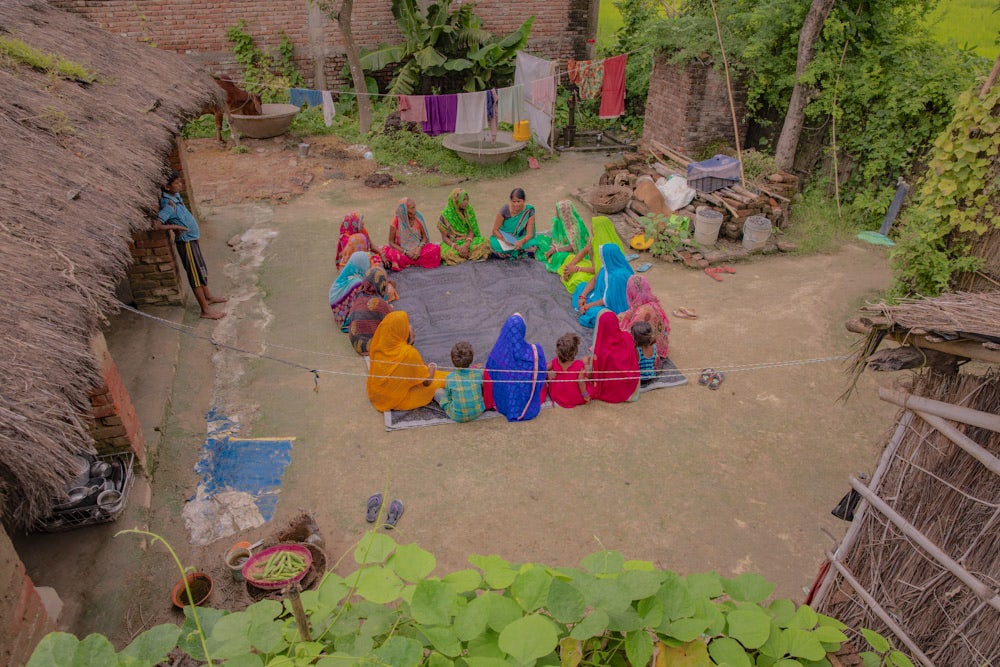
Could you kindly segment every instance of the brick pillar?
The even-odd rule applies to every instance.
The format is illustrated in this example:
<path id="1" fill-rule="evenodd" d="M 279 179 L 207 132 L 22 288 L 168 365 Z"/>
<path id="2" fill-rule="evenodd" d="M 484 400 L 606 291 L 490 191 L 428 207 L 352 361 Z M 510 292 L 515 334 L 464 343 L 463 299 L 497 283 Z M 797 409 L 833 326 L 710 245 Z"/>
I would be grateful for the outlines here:
<path id="1" fill-rule="evenodd" d="M 126 270 L 133 297 L 137 305 L 168 305 L 172 306 L 184 304 L 184 295 L 180 281 L 181 277 L 174 255 L 169 231 L 153 230 L 134 234 L 131 250 L 134 263 Z"/>
<path id="2" fill-rule="evenodd" d="M 18 666 L 25 665 L 38 643 L 46 634 L 55 630 L 55 622 L 49 615 L 41 598 L 5 531 L 0 527 L 0 603 L 0 664 Z"/>
<path id="3" fill-rule="evenodd" d="M 98 455 L 131 450 L 142 465 L 146 463 L 146 450 L 143 433 L 134 407 L 115 363 L 109 351 L 103 334 L 99 334 L 91 340 L 91 348 L 100 367 L 103 382 L 90 392 L 92 408 L 92 419 L 90 431 L 95 443 Z"/>

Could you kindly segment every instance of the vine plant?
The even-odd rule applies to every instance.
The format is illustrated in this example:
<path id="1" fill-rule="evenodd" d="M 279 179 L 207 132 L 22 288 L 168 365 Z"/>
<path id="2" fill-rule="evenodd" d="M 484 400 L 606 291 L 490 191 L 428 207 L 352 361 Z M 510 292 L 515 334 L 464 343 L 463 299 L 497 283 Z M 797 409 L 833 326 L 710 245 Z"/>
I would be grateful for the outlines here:
<path id="1" fill-rule="evenodd" d="M 260 94 L 263 102 L 269 103 L 288 99 L 288 88 L 303 85 L 304 79 L 293 63 L 294 45 L 287 34 L 280 32 L 280 40 L 276 54 L 256 47 L 253 36 L 246 31 L 246 20 L 241 19 L 237 24 L 227 29 L 226 34 L 227 38 L 233 45 L 233 54 L 243 71 L 243 85 L 250 92 Z"/>
<path id="2" fill-rule="evenodd" d="M 210 657 L 231 667 L 343 667 L 347 665 L 506 667 L 513 665 L 629 665 L 666 664 L 783 667 L 830 665 L 825 656 L 847 640 L 842 623 L 784 598 L 768 601 L 775 586 L 754 573 L 727 578 L 712 572 L 681 576 L 647 561 L 627 560 L 617 551 L 601 551 L 583 558 L 579 568 L 511 563 L 496 555 L 469 557 L 470 568 L 435 577 L 436 557 L 415 544 L 397 544 L 390 536 L 373 531 L 365 534 L 352 551 L 358 568 L 346 576 L 328 572 L 317 589 L 300 594 L 308 619 L 309 642 L 301 638 L 289 604 L 266 599 L 237 612 L 204 608 L 198 612 L 202 630 L 195 626 L 191 607 L 182 628 L 167 624 L 149 629 L 117 655 L 106 638 L 94 634 L 81 641 L 65 633 L 52 633 L 42 640 L 27 667 L 88 664 L 152 667 L 177 645 L 198 661 Z"/>
<path id="3" fill-rule="evenodd" d="M 918 185 L 916 201 L 906 214 L 900 242 L 892 254 L 895 282 L 891 295 L 899 297 L 915 294 L 935 296 L 948 289 L 953 277 L 958 273 L 975 270 L 980 265 L 977 258 L 968 256 L 968 244 L 962 241 L 961 235 L 981 235 L 1000 226 L 1000 189 L 998 183 L 1000 164 L 1000 86 L 994 86 L 982 96 L 972 89 L 960 95 L 952 122 L 936 139 L 926 174 Z"/>

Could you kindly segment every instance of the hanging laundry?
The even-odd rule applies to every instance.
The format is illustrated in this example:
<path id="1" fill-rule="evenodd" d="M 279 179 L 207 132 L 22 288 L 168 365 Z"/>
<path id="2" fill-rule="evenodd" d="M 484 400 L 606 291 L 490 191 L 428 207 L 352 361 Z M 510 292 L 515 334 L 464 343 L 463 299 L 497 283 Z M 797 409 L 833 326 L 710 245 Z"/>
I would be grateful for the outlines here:
<path id="1" fill-rule="evenodd" d="M 322 96 L 321 91 L 317 90 L 300 88 L 289 88 L 290 103 L 295 105 L 301 107 L 307 104 L 311 107 L 315 107 L 322 106 Z"/>
<path id="2" fill-rule="evenodd" d="M 434 136 L 444 133 L 451 133 L 455 131 L 458 98 L 457 94 L 425 96 L 426 119 L 422 124 L 423 131 L 430 136 Z"/>
<path id="3" fill-rule="evenodd" d="M 398 97 L 399 103 L 400 119 L 407 122 L 422 123 L 427 120 L 424 96 L 420 95 L 402 95 Z"/>
<path id="4" fill-rule="evenodd" d="M 497 89 L 492 89 L 487 92 L 486 110 L 487 112 L 488 125 L 491 137 L 491 141 L 495 142 L 498 132 L 498 117 L 499 113 L 498 104 L 498 93 Z"/>
<path id="5" fill-rule="evenodd" d="M 498 118 L 500 122 L 510 123 L 515 124 L 522 119 L 523 97 L 523 89 L 520 85 L 503 88 L 498 90 L 497 111 Z"/>
<path id="6" fill-rule="evenodd" d="M 322 96 L 321 94 L 322 101 L 324 120 L 326 127 L 330 127 L 333 123 L 333 119 L 336 113 L 331 91 L 322 91 Z"/>
<path id="7" fill-rule="evenodd" d="M 545 108 L 551 106 L 555 101 L 555 77 L 548 77 L 536 80 L 531 82 L 531 92 L 532 104 L 540 108 Z"/>
<path id="8" fill-rule="evenodd" d="M 524 87 L 524 114 L 529 122 L 532 134 L 538 143 L 548 149 L 554 103 L 554 92 L 553 101 L 545 102 L 548 97 L 547 88 L 539 87 L 540 101 L 536 103 L 531 88 L 533 82 L 547 78 L 552 79 L 552 86 L 554 86 L 556 63 L 520 51 L 516 52 L 516 64 L 514 81 L 515 85 L 519 84 Z"/>
<path id="9" fill-rule="evenodd" d="M 595 61 L 589 60 L 583 61 L 569 60 L 567 66 L 570 82 L 578 85 L 580 99 L 595 99 L 601 90 L 604 76 L 604 61 Z"/>
<path id="10" fill-rule="evenodd" d="M 627 54 L 618 55 L 604 60 L 604 78 L 601 93 L 601 101 L 599 113 L 599 119 L 611 119 L 619 117 L 624 112 L 625 88 L 625 79 L 627 59 Z"/>
<path id="11" fill-rule="evenodd" d="M 457 112 L 454 133 L 459 134 L 477 134 L 485 128 L 487 120 L 487 112 L 486 108 L 487 94 L 486 90 L 478 92 L 457 94 Z"/>

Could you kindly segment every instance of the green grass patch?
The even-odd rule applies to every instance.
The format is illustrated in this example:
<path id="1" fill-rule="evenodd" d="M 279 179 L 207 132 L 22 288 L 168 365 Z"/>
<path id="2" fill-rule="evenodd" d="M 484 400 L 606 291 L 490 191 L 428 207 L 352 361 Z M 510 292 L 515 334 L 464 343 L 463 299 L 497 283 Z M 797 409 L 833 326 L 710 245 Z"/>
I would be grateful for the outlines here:
<path id="1" fill-rule="evenodd" d="M 598 25 L 596 43 L 597 49 L 611 49 L 615 43 L 615 34 L 623 25 L 623 20 L 620 12 L 614 4 L 612 0 L 601 0 L 599 8 Z"/>
<path id="2" fill-rule="evenodd" d="M 850 241 L 863 227 L 848 220 L 838 220 L 836 201 L 827 194 L 827 186 L 824 181 L 810 185 L 804 192 L 801 200 L 792 204 L 790 224 L 786 228 L 786 239 L 797 244 L 799 252 L 808 254 L 832 251 L 846 242 Z"/>
<path id="3" fill-rule="evenodd" d="M 97 80 L 97 74 L 80 63 L 65 59 L 60 56 L 43 52 L 16 38 L 0 37 L 0 55 L 3 59 L 47 73 L 52 73 L 62 78 L 87 83 L 91 83 Z"/>
<path id="4" fill-rule="evenodd" d="M 947 0 L 940 3 L 928 20 L 929 28 L 938 40 L 944 43 L 952 42 L 960 47 L 971 49 L 979 55 L 994 60 L 1000 52 L 1000 46 L 997 41 L 1000 30 L 1000 4 L 995 0 Z"/>

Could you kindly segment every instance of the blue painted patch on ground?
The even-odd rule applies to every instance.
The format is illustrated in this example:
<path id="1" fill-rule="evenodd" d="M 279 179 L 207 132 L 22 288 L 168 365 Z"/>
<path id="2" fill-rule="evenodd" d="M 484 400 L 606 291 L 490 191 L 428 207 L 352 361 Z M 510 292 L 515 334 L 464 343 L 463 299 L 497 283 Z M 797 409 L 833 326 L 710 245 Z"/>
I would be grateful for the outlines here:
<path id="1" fill-rule="evenodd" d="M 265 521 L 270 520 L 276 507 L 282 476 L 290 461 L 293 438 L 276 438 L 248 439 L 238 438 L 238 426 L 217 412 L 214 406 L 207 415 L 208 433 L 201 458 L 194 468 L 202 478 L 202 487 L 208 498 L 224 491 L 240 491 L 250 495 Z"/>

